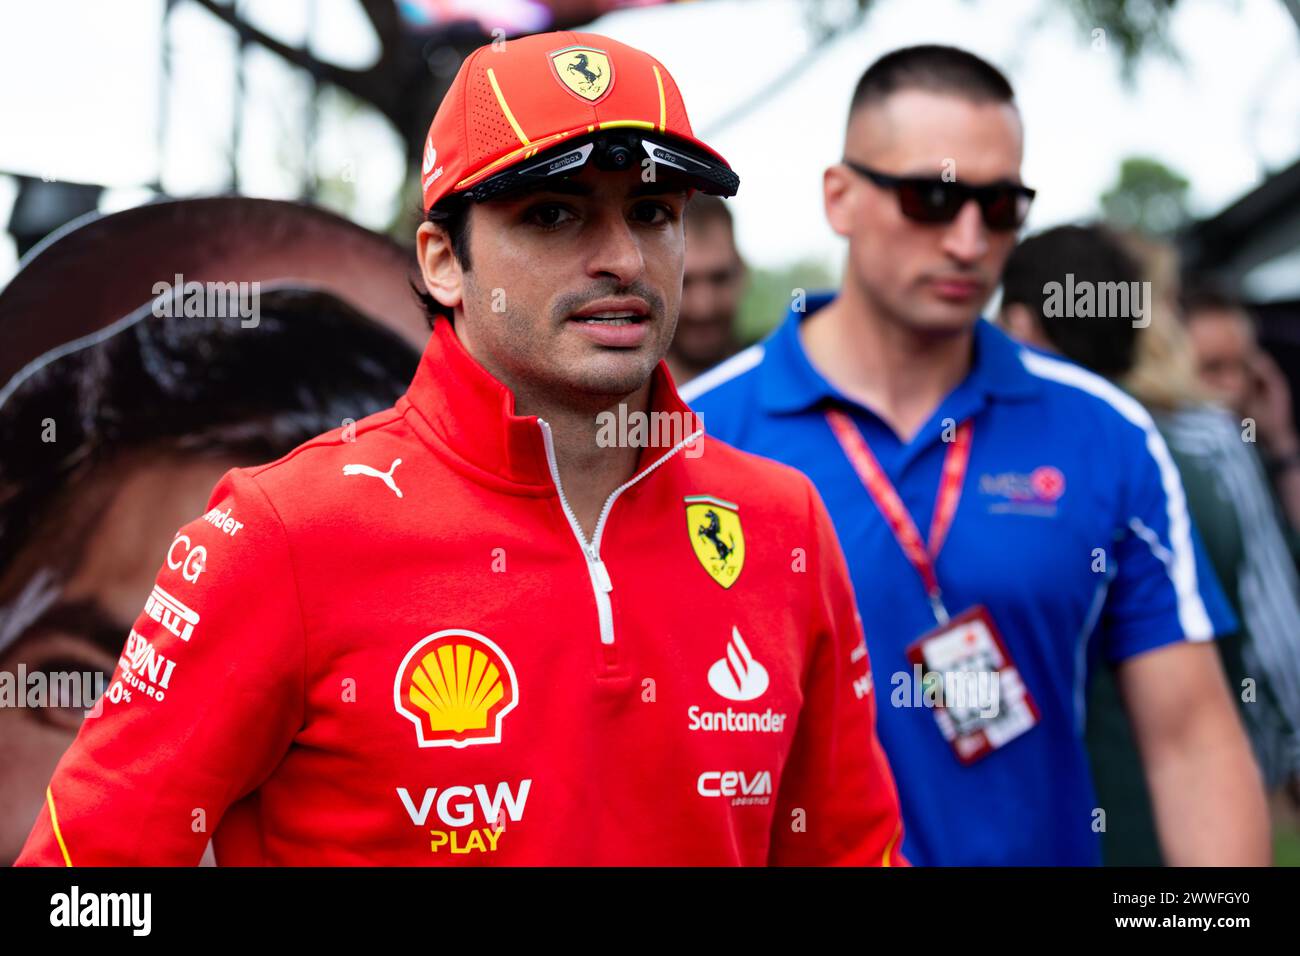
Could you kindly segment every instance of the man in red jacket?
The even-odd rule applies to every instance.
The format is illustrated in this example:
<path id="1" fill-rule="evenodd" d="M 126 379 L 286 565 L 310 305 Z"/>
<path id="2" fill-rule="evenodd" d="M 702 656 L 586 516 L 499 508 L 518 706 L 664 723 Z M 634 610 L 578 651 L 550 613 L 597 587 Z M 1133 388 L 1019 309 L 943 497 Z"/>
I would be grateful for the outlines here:
<path id="1" fill-rule="evenodd" d="M 417 245 L 430 307 L 441 312 L 412 385 L 392 409 L 306 443 L 275 463 L 227 472 L 202 515 L 177 533 L 147 604 L 132 628 L 104 704 L 58 766 L 20 864 L 195 864 L 211 836 L 219 864 L 898 864 L 901 832 L 897 795 L 875 734 L 871 674 L 846 567 L 824 507 L 808 480 L 792 470 L 705 440 L 662 363 L 677 315 L 683 264 L 682 212 L 690 189 L 733 195 L 739 181 L 723 159 L 694 138 L 675 82 L 654 58 L 601 36 L 567 33 L 536 36 L 478 50 L 466 60 L 431 126 L 422 172 L 426 210 Z"/>

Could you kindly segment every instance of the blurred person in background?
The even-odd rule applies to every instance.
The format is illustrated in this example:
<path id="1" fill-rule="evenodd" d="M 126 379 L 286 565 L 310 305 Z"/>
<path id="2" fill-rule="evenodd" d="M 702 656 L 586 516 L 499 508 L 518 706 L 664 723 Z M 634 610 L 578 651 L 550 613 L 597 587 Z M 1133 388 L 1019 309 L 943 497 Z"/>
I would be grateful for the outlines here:
<path id="1" fill-rule="evenodd" d="M 152 574 L 178 525 L 201 510 L 213 482 L 224 468 L 273 459 L 309 436 L 390 403 L 408 379 L 428 330 L 422 307 L 408 285 L 416 264 L 409 249 L 325 210 L 294 202 L 224 196 L 156 202 L 74 221 L 43 239 L 0 293 L 0 383 L 0 605 L 0 675 L 112 674 L 133 618 L 150 593 Z M 81 723 L 84 707 L 5 710 L 0 722 L 0 863 L 12 862 L 42 800 L 42 788 Z M 160 277 L 171 285 L 179 274 L 185 282 L 248 282 L 268 311 L 256 327 L 243 328 L 228 310 L 176 319 L 159 318 L 149 305 Z M 319 350 L 320 358 L 293 378 L 281 373 Z"/>
<path id="2" fill-rule="evenodd" d="M 1254 319 L 1241 302 L 1212 288 L 1190 289 L 1183 302 L 1183 312 L 1201 380 L 1212 395 L 1237 416 L 1244 431 L 1253 423 L 1247 440 L 1255 442 L 1293 535 L 1292 554 L 1300 554 L 1295 535 L 1300 528 L 1300 442 L 1293 417 L 1291 393 L 1287 378 L 1274 359 L 1259 345 Z"/>
<path id="3" fill-rule="evenodd" d="M 212 487 L 226 470 L 275 459 L 315 435 L 388 406 L 402 393 L 419 360 L 412 345 L 327 292 L 284 288 L 261 293 L 258 328 L 242 329 L 238 317 L 181 316 L 159 319 L 148 302 L 109 330 L 64 345 L 32 362 L 4 388 L 0 413 L 0 628 L 0 671 L 13 675 L 99 673 L 107 680 L 121 660 L 124 668 L 158 666 L 155 690 L 165 697 L 170 673 L 165 661 L 126 634 L 147 598 L 176 529 L 203 512 Z M 44 803 L 44 787 L 82 723 L 85 706 L 0 707 L 0 865 L 12 864 Z"/>
<path id="4" fill-rule="evenodd" d="M 1196 546 L 1176 470 L 1148 414 L 1113 385 L 1071 363 L 1024 349 L 979 315 L 1001 275 L 1034 193 L 1020 179 L 1024 131 L 1010 85 L 998 70 L 972 54 L 951 47 L 923 46 L 891 52 L 865 71 L 852 98 L 842 161 L 824 172 L 826 218 L 849 245 L 840 292 L 795 300 L 785 322 L 771 337 L 691 381 L 683 393 L 721 439 L 809 473 L 827 503 L 850 563 L 871 658 L 893 687 L 881 691 L 880 736 L 895 772 L 908 829 L 905 853 L 919 864 L 1097 864 L 1100 860 L 1097 807 L 1082 737 L 1088 660 L 1101 657 L 1115 665 L 1142 747 L 1166 858 L 1178 864 L 1260 864 L 1268 861 L 1267 809 L 1257 771 L 1210 640 L 1236 626 L 1201 549 Z M 1003 695 L 998 706 L 931 708 L 915 686 L 964 674 L 984 675 Z"/>
<path id="5" fill-rule="evenodd" d="M 186 199 L 163 199 L 104 215 L 95 214 L 75 220 L 49 235 L 25 256 L 19 271 L 0 291 L 0 330 L 6 347 L 0 350 L 0 382 L 13 377 L 28 360 L 112 324 L 159 294 L 159 285 L 176 287 L 177 280 L 228 290 L 242 282 L 249 293 L 257 282 L 327 290 L 375 321 L 394 330 L 418 350 L 428 340 L 429 330 L 423 309 L 410 284 L 418 277 L 412 249 L 326 210 L 296 202 L 227 195 Z"/>
<path id="6" fill-rule="evenodd" d="M 1220 403 L 1233 392 L 1207 381 L 1184 311 L 1188 303 L 1233 303 L 1212 291 L 1181 293 L 1177 252 L 1168 244 L 1126 233 L 1120 239 L 1141 261 L 1156 290 L 1156 308 L 1151 326 L 1139 337 L 1136 363 L 1123 382 L 1152 412 L 1176 455 L 1211 472 L 1220 493 L 1204 507 L 1207 542 L 1212 523 L 1219 524 L 1225 555 L 1212 555 L 1218 568 L 1234 551 L 1229 529 L 1235 523 L 1240 530 L 1239 559 L 1223 579 L 1240 612 L 1246 638 L 1242 647 L 1245 672 L 1255 680 L 1255 703 L 1243 709 L 1268 784 L 1283 787 L 1293 807 L 1300 806 L 1300 624 L 1295 617 L 1300 585 L 1294 562 L 1300 540 L 1291 530 L 1259 451 L 1262 442 L 1248 442 L 1242 421 Z M 1279 399 L 1289 403 L 1286 382 L 1270 357 L 1258 348 L 1248 367 L 1258 367 L 1266 379 L 1279 378 L 1254 393 L 1259 401 L 1245 405 L 1261 414 L 1259 431 L 1285 436 L 1290 419 L 1289 406 L 1273 416 L 1263 409 Z M 1238 316 L 1249 320 L 1249 314 L 1238 307 Z M 1285 469 L 1273 477 L 1287 479 Z M 1234 692 L 1245 693 L 1239 681 Z"/>
<path id="7" fill-rule="evenodd" d="M 734 354 L 738 347 L 735 328 L 745 284 L 745 267 L 735 242 L 732 215 L 724 199 L 698 192 L 688 203 L 685 217 L 686 247 L 681 307 L 676 330 L 666 360 L 675 382 L 679 386 Z"/>
<path id="8" fill-rule="evenodd" d="M 1220 635 L 1217 645 L 1230 690 L 1236 698 L 1261 760 L 1271 748 L 1263 746 L 1257 718 L 1288 725 L 1286 714 L 1278 709 L 1274 689 L 1290 687 L 1300 676 L 1300 611 L 1295 580 L 1276 520 L 1270 512 L 1266 487 L 1229 416 L 1203 400 L 1178 322 L 1176 307 L 1176 263 L 1169 247 L 1128 237 L 1123 239 L 1098 226 L 1063 226 L 1026 238 L 1012 254 L 1005 269 L 999 322 L 1019 341 L 1066 357 L 1118 383 L 1126 383 L 1150 411 L 1177 464 L 1192 515 L 1214 569 L 1244 627 L 1242 634 Z M 1100 806 L 1108 811 L 1102 853 L 1110 865 L 1158 865 L 1163 861 L 1140 758 L 1111 668 L 1097 668 L 1089 690 L 1087 737 Z M 1105 317 L 1083 317 L 1044 313 L 1050 283 L 1065 284 L 1067 273 L 1075 286 L 1149 282 L 1148 327 L 1135 324 L 1132 313 Z M 1250 633 L 1265 647 L 1264 666 L 1253 660 Z M 1248 675 L 1262 685 L 1258 695 L 1241 693 Z M 1277 782 L 1277 762 L 1264 761 L 1270 782 Z M 1133 257 L 1125 246 L 1135 246 L 1143 258 Z"/>

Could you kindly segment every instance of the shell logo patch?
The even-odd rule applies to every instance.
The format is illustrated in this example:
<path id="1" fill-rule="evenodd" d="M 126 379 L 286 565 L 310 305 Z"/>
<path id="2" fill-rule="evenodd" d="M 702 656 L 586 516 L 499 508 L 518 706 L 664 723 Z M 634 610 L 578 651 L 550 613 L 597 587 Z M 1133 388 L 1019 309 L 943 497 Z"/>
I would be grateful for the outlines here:
<path id="1" fill-rule="evenodd" d="M 688 534 L 696 556 L 705 570 L 722 587 L 729 588 L 734 584 L 743 568 L 745 557 L 745 540 L 738 513 L 738 505 L 708 495 L 685 496 L 687 527 Z"/>
<path id="2" fill-rule="evenodd" d="M 399 666 L 394 687 L 395 710 L 415 724 L 419 747 L 463 747 L 471 745 L 500 743 L 503 718 L 518 704 L 518 687 L 514 668 L 501 648 L 484 636 L 468 630 L 448 629 L 429 635 L 412 647 Z"/>
<path id="3" fill-rule="evenodd" d="M 613 65 L 607 53 L 591 47 L 573 46 L 554 51 L 549 54 L 554 75 L 566 89 L 583 100 L 593 104 L 600 101 L 610 90 L 613 84 Z"/>

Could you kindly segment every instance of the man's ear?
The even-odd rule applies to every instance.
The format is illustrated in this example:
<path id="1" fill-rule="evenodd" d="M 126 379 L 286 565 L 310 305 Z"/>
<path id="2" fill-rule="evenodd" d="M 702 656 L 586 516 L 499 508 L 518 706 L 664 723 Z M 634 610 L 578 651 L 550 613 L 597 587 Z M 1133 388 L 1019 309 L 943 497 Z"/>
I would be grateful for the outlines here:
<path id="1" fill-rule="evenodd" d="M 463 273 L 453 251 L 451 240 L 447 232 L 433 223 L 427 221 L 422 223 L 417 231 L 417 256 L 425 286 L 429 294 L 440 304 L 452 310 L 463 303 Z"/>
<path id="2" fill-rule="evenodd" d="M 851 173 L 840 163 L 827 168 L 823 174 L 823 193 L 825 213 L 828 223 L 836 234 L 842 236 L 849 236 L 853 228 L 852 192 L 850 188 Z"/>

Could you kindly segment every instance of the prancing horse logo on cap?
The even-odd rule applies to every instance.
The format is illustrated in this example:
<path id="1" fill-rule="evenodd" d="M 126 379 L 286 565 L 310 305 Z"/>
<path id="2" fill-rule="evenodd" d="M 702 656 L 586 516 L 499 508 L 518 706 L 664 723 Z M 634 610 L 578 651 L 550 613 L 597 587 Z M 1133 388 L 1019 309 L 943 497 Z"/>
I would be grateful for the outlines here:
<path id="1" fill-rule="evenodd" d="M 590 47 L 574 46 L 551 52 L 549 55 L 554 74 L 565 88 L 585 101 L 596 103 L 608 93 L 613 84 L 613 65 L 606 52 Z"/>

